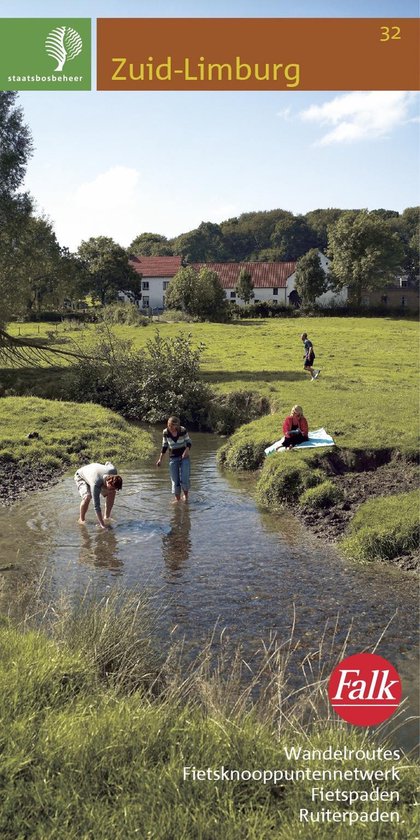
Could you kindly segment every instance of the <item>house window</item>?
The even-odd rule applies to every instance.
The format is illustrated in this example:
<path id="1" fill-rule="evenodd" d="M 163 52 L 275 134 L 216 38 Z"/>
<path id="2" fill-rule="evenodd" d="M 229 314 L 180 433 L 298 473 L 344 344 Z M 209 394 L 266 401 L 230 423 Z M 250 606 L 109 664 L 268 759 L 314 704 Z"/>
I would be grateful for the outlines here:
<path id="1" fill-rule="evenodd" d="M 145 290 L 149 290 L 149 281 L 142 281 L 142 289 Z"/>
<path id="2" fill-rule="evenodd" d="M 145 308 L 149 308 L 149 296 L 144 296 L 143 294 L 142 303 L 142 307 Z"/>
<path id="3" fill-rule="evenodd" d="M 278 287 L 274 288 L 273 289 L 273 296 L 278 296 Z"/>
<path id="4" fill-rule="evenodd" d="M 362 304 L 368 306 L 369 306 L 370 300 L 368 296 L 366 296 L 362 298 Z"/>
<path id="5" fill-rule="evenodd" d="M 381 304 L 386 305 L 387 305 L 388 301 L 388 296 L 386 295 L 382 295 L 381 298 Z"/>
<path id="6" fill-rule="evenodd" d="M 407 279 L 400 278 L 400 287 L 402 288 L 406 288 L 408 287 L 408 283 Z"/>
<path id="7" fill-rule="evenodd" d="M 163 290 L 166 291 L 169 285 L 169 282 L 171 281 L 163 281 Z"/>
<path id="8" fill-rule="evenodd" d="M 256 298 L 255 298 L 253 302 L 255 303 L 255 304 L 260 302 L 260 300 Z"/>
<path id="9" fill-rule="evenodd" d="M 162 304 L 164 308 L 165 306 L 166 297 L 164 294 L 162 298 Z"/>
<path id="10" fill-rule="evenodd" d="M 230 298 L 232 299 L 236 299 L 236 293 L 235 291 L 231 291 L 230 294 Z"/>
<path id="11" fill-rule="evenodd" d="M 402 296 L 401 299 L 401 305 L 403 308 L 406 304 L 406 300 L 405 296 Z"/>

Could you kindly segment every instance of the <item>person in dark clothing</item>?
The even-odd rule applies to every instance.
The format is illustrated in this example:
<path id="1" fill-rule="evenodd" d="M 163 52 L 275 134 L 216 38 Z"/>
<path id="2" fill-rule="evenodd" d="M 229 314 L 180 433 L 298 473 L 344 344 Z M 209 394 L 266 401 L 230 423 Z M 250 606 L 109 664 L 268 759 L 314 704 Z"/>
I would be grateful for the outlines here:
<path id="1" fill-rule="evenodd" d="M 307 333 L 301 334 L 301 339 L 304 344 L 305 351 L 304 358 L 304 371 L 311 374 L 311 380 L 315 380 L 320 374 L 320 369 L 313 369 L 313 363 L 315 359 L 315 354 L 312 342 L 308 339 Z"/>
<path id="2" fill-rule="evenodd" d="M 168 419 L 167 427 L 163 431 L 163 436 L 161 453 L 156 465 L 160 466 L 165 453 L 169 448 L 169 469 L 172 486 L 172 492 L 175 496 L 175 500 L 179 503 L 181 496 L 181 488 L 183 492 L 183 500 L 188 501 L 189 488 L 190 482 L 190 458 L 191 440 L 185 427 L 181 426 L 180 421 L 178 417 L 173 416 Z"/>

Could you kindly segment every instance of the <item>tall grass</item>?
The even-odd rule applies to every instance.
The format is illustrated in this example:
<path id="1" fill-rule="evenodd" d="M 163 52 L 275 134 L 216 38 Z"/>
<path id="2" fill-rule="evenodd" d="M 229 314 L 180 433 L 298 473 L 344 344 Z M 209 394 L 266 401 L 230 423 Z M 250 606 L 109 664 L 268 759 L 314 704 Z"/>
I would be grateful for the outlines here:
<path id="1" fill-rule="evenodd" d="M 275 638 L 262 646 L 258 667 L 244 660 L 240 650 L 232 651 L 226 638 L 213 636 L 197 660 L 186 669 L 180 649 L 158 654 L 148 639 L 152 627 L 144 598 L 126 600 L 121 592 L 119 597 L 93 604 L 88 596 L 73 608 L 64 601 L 28 618 L 19 630 L 6 625 L 0 629 L 1 796 L 0 835 L 6 840 L 17 838 L 123 840 L 139 837 L 157 840 L 226 840 L 303 837 L 347 839 L 349 826 L 312 824 L 309 831 L 299 820 L 299 807 L 311 807 L 311 781 L 267 781 L 235 777 L 230 781 L 194 781 L 183 767 L 218 770 L 295 770 L 306 766 L 298 758 L 287 758 L 284 749 L 297 744 L 309 749 L 362 749 L 373 748 L 381 737 L 349 727 L 334 717 L 326 700 L 325 684 L 332 667 L 345 653 L 326 632 L 317 650 L 302 660 L 302 686 L 298 690 L 289 684 L 288 667 L 298 645 L 293 632 L 281 645 Z M 413 805 L 416 764 L 404 757 L 394 760 L 402 779 L 392 783 L 401 796 L 397 808 L 402 822 L 381 826 L 381 838 L 415 838 L 416 823 Z M 376 825 L 362 825 L 367 840 L 378 837 Z M 377 766 L 367 757 L 360 757 L 356 766 L 372 770 Z M 345 770 L 355 766 L 354 760 L 327 763 Z M 395 803 L 382 802 L 381 811 L 395 810 Z M 369 810 L 371 804 L 357 803 L 353 810 Z M 310 764 L 313 769 L 323 769 L 322 758 Z M 367 784 L 354 780 L 351 788 L 362 789 Z M 105 660 L 114 662 L 111 671 L 104 667 Z"/>

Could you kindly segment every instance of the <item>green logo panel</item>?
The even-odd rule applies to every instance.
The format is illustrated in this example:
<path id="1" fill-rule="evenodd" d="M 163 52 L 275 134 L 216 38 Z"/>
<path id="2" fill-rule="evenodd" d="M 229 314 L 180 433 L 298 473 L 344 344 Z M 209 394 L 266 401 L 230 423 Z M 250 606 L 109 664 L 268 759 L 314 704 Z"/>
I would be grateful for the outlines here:
<path id="1" fill-rule="evenodd" d="M 0 23 L 0 90 L 91 90 L 91 18 L 1 18 Z"/>

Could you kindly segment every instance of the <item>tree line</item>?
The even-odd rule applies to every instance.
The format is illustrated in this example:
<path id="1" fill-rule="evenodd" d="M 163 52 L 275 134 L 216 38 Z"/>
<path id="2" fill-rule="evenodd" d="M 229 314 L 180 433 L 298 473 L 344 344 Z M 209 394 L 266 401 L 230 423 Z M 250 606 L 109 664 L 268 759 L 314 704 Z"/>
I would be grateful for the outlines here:
<path id="1" fill-rule="evenodd" d="M 211 262 L 295 261 L 312 249 L 317 249 L 324 253 L 328 252 L 330 231 L 344 217 L 351 222 L 362 214 L 365 219 L 367 211 L 363 209 L 349 209 L 328 208 L 313 210 L 304 215 L 294 215 L 290 212 L 280 209 L 244 213 L 221 223 L 202 222 L 198 228 L 171 239 L 156 233 L 142 233 L 131 242 L 128 251 L 135 255 L 151 256 L 180 255 L 186 263 Z M 419 207 L 405 208 L 402 214 L 392 210 L 380 209 L 370 211 L 368 215 L 385 233 L 398 239 L 402 247 L 401 270 L 413 280 L 419 273 L 418 231 Z"/>

